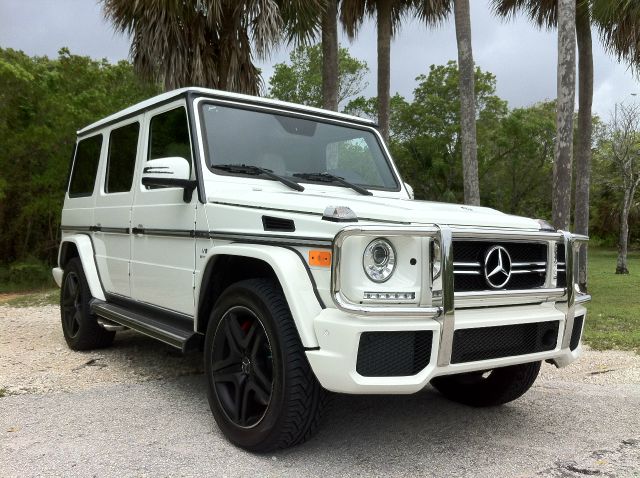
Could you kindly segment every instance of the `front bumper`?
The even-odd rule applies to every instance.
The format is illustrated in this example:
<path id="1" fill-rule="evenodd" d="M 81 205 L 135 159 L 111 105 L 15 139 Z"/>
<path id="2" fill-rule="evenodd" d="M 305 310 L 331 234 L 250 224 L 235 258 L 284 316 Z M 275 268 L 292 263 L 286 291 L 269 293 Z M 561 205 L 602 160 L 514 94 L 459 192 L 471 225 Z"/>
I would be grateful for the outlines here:
<path id="1" fill-rule="evenodd" d="M 553 360 L 557 366 L 566 366 L 578 358 L 582 351 L 581 344 L 572 351 L 569 346 L 563 346 L 566 321 L 565 315 L 552 304 L 539 304 L 498 308 L 468 309 L 456 311 L 456 330 L 475 328 L 559 321 L 559 331 L 555 347 L 551 350 L 537 353 L 461 363 L 438 364 L 438 356 L 441 351 L 441 323 L 432 319 L 420 319 L 401 317 L 387 317 L 374 320 L 350 315 L 336 309 L 325 309 L 315 319 L 314 324 L 320 350 L 308 350 L 307 356 L 313 370 L 323 387 L 334 392 L 358 394 L 408 394 L 420 391 L 436 376 L 491 369 L 511 365 L 542 360 Z M 380 377 L 362 376 L 356 370 L 360 337 L 364 332 L 380 332 L 415 331 L 432 331 L 431 354 L 428 365 L 415 375 L 407 376 Z M 586 317 L 586 308 L 576 304 L 574 315 Z"/>
<path id="2" fill-rule="evenodd" d="M 314 372 L 323 386 L 332 391 L 348 393 L 411 393 L 419 391 L 435 376 L 482 370 L 541 360 L 551 360 L 558 366 L 566 366 L 581 354 L 579 342 L 587 312 L 582 304 L 590 300 L 590 296 L 581 292 L 576 282 L 578 250 L 589 238 L 565 232 L 484 230 L 433 225 L 380 228 L 376 226 L 347 226 L 334 239 L 331 293 L 336 309 L 324 309 L 313 321 L 320 350 L 309 350 L 307 355 Z M 439 279 L 428 284 L 432 290 L 431 301 L 414 306 L 378 306 L 349 302 L 341 290 L 342 246 L 349 237 L 358 235 L 383 236 L 414 236 L 439 241 L 441 270 Z M 482 240 L 488 237 L 518 241 L 548 241 L 547 282 L 544 288 L 516 291 L 497 291 L 462 294 L 454 292 L 453 237 Z M 357 363 L 361 335 L 368 332 L 402 332 L 429 331 L 431 339 L 430 351 L 425 346 L 420 349 L 424 355 L 430 352 L 430 359 L 410 372 L 389 376 L 358 373 Z M 488 353 L 480 359 L 454 360 L 454 339 L 456 332 L 472 329 L 513 326 L 511 330 L 542 329 L 546 336 L 544 346 L 504 348 L 497 353 Z M 558 268 L 555 244 L 564 244 L 565 256 L 566 287 L 559 287 L 556 280 Z M 475 348 L 474 338 L 484 333 L 505 333 L 505 328 L 463 331 L 457 335 L 471 337 L 467 347 Z M 506 340 L 512 344 L 526 341 L 514 333 Z M 383 352 L 393 359 L 394 347 L 389 347 Z M 427 333 L 419 335 L 428 345 Z M 553 334 L 549 335 L 549 328 L 554 328 Z M 495 352 L 502 347 L 496 344 Z"/>

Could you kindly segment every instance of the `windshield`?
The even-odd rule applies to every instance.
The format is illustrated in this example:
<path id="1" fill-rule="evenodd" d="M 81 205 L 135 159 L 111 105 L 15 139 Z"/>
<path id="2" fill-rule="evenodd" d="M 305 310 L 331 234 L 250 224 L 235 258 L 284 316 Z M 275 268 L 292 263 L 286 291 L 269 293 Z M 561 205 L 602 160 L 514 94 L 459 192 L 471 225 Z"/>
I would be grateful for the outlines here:
<path id="1" fill-rule="evenodd" d="M 294 175 L 302 173 L 328 173 L 366 188 L 388 190 L 398 190 L 398 184 L 374 134 L 367 130 L 300 118 L 283 114 L 270 113 L 206 103 L 202 108 L 205 143 L 209 167 L 224 165 L 244 165 L 265 168 L 280 176 L 289 177 L 299 182 L 316 182 L 314 176 L 302 178 Z M 222 172 L 216 169 L 217 174 L 243 174 L 235 172 Z M 330 185 L 345 187 L 336 182 Z"/>

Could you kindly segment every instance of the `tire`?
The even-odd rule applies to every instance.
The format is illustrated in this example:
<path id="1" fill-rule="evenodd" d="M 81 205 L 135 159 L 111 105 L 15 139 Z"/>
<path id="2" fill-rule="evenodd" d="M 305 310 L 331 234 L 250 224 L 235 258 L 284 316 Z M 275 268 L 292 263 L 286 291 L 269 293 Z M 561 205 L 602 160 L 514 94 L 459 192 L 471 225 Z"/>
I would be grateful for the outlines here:
<path id="1" fill-rule="evenodd" d="M 297 445 L 314 435 L 319 426 L 326 399 L 326 393 L 311 370 L 282 290 L 276 282 L 268 279 L 253 279 L 235 283 L 224 291 L 212 311 L 207 329 L 204 355 L 210 408 L 218 425 L 229 441 L 240 447 L 253 452 L 265 452 Z"/>
<path id="2" fill-rule="evenodd" d="M 501 405 L 521 397 L 535 382 L 541 366 L 541 361 L 493 369 L 489 371 L 483 371 L 436 377 L 430 383 L 444 396 L 453 401 L 475 407 L 488 407 Z"/>
<path id="3" fill-rule="evenodd" d="M 74 350 L 89 350 L 107 347 L 112 344 L 115 333 L 104 330 L 97 322 L 97 318 L 91 314 L 89 303 L 91 299 L 91 295 L 81 262 L 79 258 L 73 258 L 66 265 L 63 276 L 60 298 L 61 321 L 64 338 L 69 347 Z"/>

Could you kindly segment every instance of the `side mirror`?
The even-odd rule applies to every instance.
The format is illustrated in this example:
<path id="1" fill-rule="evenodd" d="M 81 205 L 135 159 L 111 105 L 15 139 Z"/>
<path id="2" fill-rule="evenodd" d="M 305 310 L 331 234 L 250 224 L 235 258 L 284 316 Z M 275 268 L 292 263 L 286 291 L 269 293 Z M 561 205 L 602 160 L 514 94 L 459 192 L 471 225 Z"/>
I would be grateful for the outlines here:
<path id="1" fill-rule="evenodd" d="M 412 186 L 405 182 L 404 185 L 408 193 L 411 200 L 415 199 L 414 192 Z"/>
<path id="2" fill-rule="evenodd" d="M 167 187 L 184 188 L 184 202 L 190 202 L 194 190 L 197 186 L 197 182 L 190 179 L 190 165 L 188 161 L 181 157 L 166 157 L 147 161 L 143 170 L 142 180 L 142 184 L 146 186 Z"/>

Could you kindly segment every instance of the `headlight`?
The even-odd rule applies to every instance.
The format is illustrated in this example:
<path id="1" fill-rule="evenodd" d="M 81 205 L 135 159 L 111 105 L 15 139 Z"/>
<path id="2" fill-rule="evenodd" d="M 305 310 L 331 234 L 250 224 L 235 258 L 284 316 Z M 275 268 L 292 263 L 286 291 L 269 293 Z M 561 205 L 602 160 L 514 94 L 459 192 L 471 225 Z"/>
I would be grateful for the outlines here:
<path id="1" fill-rule="evenodd" d="M 391 243 L 387 239 L 378 238 L 369 243 L 364 252 L 363 259 L 363 268 L 368 277 L 373 281 L 379 283 L 384 282 L 389 279 L 395 270 L 396 262 L 396 255 Z"/>
<path id="2" fill-rule="evenodd" d="M 431 265 L 432 281 L 438 278 L 441 272 L 441 254 L 440 243 L 436 240 L 431 241 L 431 255 L 430 262 L 431 260 Z"/>

